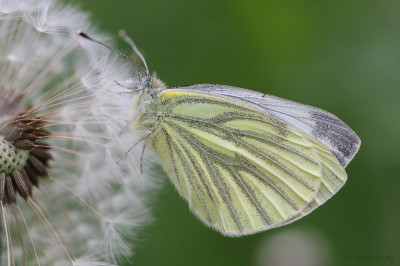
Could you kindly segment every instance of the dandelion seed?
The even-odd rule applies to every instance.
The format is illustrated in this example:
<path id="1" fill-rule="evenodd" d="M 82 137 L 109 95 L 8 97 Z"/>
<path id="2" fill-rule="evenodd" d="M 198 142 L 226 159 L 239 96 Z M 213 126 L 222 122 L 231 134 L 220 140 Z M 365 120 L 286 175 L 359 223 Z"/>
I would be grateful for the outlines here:
<path id="1" fill-rule="evenodd" d="M 76 29 L 89 29 L 87 15 L 70 6 L 60 5 L 51 0 L 29 1 L 14 1 L 0 0 L 0 165 L 1 242 L 0 265 L 106 265 L 118 263 L 119 258 L 132 254 L 132 247 L 126 239 L 134 237 L 135 229 L 149 221 L 145 206 L 146 200 L 138 191 L 152 187 L 155 183 L 150 179 L 137 178 L 142 167 L 137 154 L 132 153 L 125 155 L 126 149 L 136 141 L 132 132 L 120 133 L 129 121 L 131 100 L 125 93 L 126 89 L 116 84 L 113 80 L 127 80 L 130 72 L 114 60 L 97 54 L 96 49 L 76 36 Z M 121 156 L 129 157 L 119 163 Z M 101 35 L 95 38 L 105 39 Z"/>

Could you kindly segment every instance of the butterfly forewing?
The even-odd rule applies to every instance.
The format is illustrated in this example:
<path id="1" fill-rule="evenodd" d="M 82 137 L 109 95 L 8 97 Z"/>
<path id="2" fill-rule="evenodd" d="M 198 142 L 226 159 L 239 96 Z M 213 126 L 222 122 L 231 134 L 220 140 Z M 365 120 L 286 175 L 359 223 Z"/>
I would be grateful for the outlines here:
<path id="1" fill-rule="evenodd" d="M 227 235 L 243 235 L 271 228 L 296 218 L 311 205 L 320 189 L 323 173 L 322 161 L 318 149 L 327 150 L 324 146 L 300 131 L 269 114 L 242 102 L 220 95 L 207 94 L 181 89 L 171 89 L 163 92 L 156 100 L 157 124 L 153 129 L 148 141 L 160 158 L 164 168 L 177 189 L 188 202 L 190 207 L 197 216 L 207 224 Z"/>
<path id="2" fill-rule="evenodd" d="M 343 166 L 347 166 L 359 149 L 361 142 L 355 132 L 342 121 L 332 114 L 321 109 L 291 101 L 285 99 L 248 90 L 234 87 L 208 84 L 201 84 L 199 85 L 186 86 L 177 89 L 193 90 L 199 92 L 215 94 L 228 97 L 252 106 L 277 118 L 316 139 L 329 149 L 338 159 Z"/>

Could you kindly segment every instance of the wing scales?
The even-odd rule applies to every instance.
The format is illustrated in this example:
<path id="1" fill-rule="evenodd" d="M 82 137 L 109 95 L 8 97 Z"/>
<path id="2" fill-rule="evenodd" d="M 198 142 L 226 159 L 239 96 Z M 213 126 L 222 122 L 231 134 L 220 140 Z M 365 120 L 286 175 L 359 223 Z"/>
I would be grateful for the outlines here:
<path id="1" fill-rule="evenodd" d="M 263 153 L 255 147 L 247 145 L 247 149 L 238 148 L 238 142 L 236 142 L 234 146 L 230 141 L 224 141 L 219 138 L 216 139 L 210 143 L 213 136 L 192 125 L 190 128 L 188 126 L 184 126 L 181 122 L 175 121 L 176 124 L 180 124 L 181 127 L 185 127 L 185 130 L 190 130 L 191 134 L 193 134 L 190 139 L 198 139 L 203 140 L 204 143 L 214 147 L 216 152 L 217 151 L 225 153 L 231 152 L 231 157 L 235 156 L 235 157 L 246 158 L 248 165 L 244 164 L 247 169 L 253 173 L 253 175 L 258 176 L 265 181 L 269 183 L 271 187 L 276 187 L 276 190 L 290 203 L 284 192 L 280 192 L 278 188 L 286 186 L 291 188 L 293 191 L 297 189 L 296 193 L 305 200 L 306 195 L 302 195 L 302 193 L 308 193 L 303 190 L 302 192 L 298 189 L 303 186 L 305 190 L 313 190 L 312 184 L 309 184 L 296 174 L 283 164 L 278 164 L 276 158 L 267 154 Z M 309 178 L 308 182 L 315 182 L 315 176 L 320 174 L 317 162 L 314 168 L 314 175 L 303 175 Z M 274 176 L 278 179 L 274 182 L 269 178 L 263 175 L 262 173 L 266 173 L 271 176 Z M 236 158 L 233 158 L 229 164 L 237 164 Z M 265 160 L 257 160 L 256 155 L 262 156 Z M 250 166 L 258 166 L 251 169 Z M 229 162 L 229 158 L 224 161 Z M 292 197 L 296 197 L 298 195 L 292 195 Z M 296 204 L 291 203 L 292 207 Z M 181 132 L 178 134 L 185 134 Z M 199 147 L 201 144 L 197 144 Z"/>
<path id="2" fill-rule="evenodd" d="M 243 235 L 274 227 L 287 220 L 291 219 L 302 212 L 313 201 L 321 182 L 321 165 L 319 157 L 313 144 L 304 134 L 269 115 L 229 99 L 184 93 L 176 94 L 172 97 L 160 96 L 163 119 L 149 137 L 149 141 L 163 163 L 164 168 L 179 192 L 185 198 L 196 215 L 207 224 L 227 235 Z"/>
<path id="3" fill-rule="evenodd" d="M 318 153 L 321 163 L 322 168 L 321 185 L 313 200 L 300 212 L 292 218 L 282 222 L 279 226 L 285 225 L 295 221 L 310 213 L 318 207 L 324 203 L 335 194 L 337 193 L 340 188 L 344 185 L 347 179 L 347 175 L 343 167 L 336 157 L 329 150 L 316 140 L 311 140 Z"/>
<path id="4" fill-rule="evenodd" d="M 240 222 L 236 212 L 236 208 L 232 205 L 233 201 L 226 191 L 228 187 L 226 184 L 222 184 L 218 177 L 214 176 L 210 173 L 210 169 L 216 171 L 215 166 L 212 168 L 205 164 L 204 154 L 199 154 L 197 150 L 190 147 L 185 149 L 181 147 L 191 145 L 184 136 L 182 131 L 175 132 L 176 128 L 166 125 L 168 136 L 174 136 L 173 141 L 173 150 L 179 150 L 179 156 L 174 159 L 181 162 L 178 168 L 177 176 L 171 176 L 175 179 L 182 175 L 185 179 L 192 180 L 189 184 L 190 189 L 186 193 L 180 191 L 182 196 L 187 199 L 192 210 L 206 223 L 221 229 L 223 231 L 243 231 L 243 227 Z M 206 206 L 211 206 L 216 208 L 215 213 L 211 214 L 211 210 L 207 210 Z M 228 214 L 224 214 L 221 209 L 228 210 Z M 197 167 L 197 172 L 193 171 L 193 167 Z M 223 208 L 219 207 L 224 203 L 226 204 Z M 201 187 L 197 183 L 202 183 Z M 206 204 L 201 201 L 205 200 Z M 187 159 L 192 158 L 190 161 Z"/>
<path id="5" fill-rule="evenodd" d="M 361 141 L 351 128 L 335 116 L 326 111 L 277 97 L 243 89 L 227 86 L 204 84 L 199 85 L 187 86 L 174 89 L 178 91 L 182 90 L 187 91 L 194 90 L 198 93 L 215 94 L 232 98 L 252 106 L 264 112 L 268 113 L 285 122 L 323 143 L 338 159 L 345 168 L 360 148 Z"/>

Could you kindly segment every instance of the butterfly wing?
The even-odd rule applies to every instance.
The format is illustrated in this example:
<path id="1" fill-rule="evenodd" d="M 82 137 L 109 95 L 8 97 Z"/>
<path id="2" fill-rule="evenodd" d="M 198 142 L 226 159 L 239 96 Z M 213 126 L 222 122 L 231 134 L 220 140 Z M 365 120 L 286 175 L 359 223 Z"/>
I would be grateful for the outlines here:
<path id="1" fill-rule="evenodd" d="M 148 141 L 160 158 L 164 168 L 180 194 L 187 200 L 192 211 L 205 223 L 226 235 L 231 236 L 249 234 L 278 226 L 303 216 L 316 200 L 321 187 L 324 161 L 321 156 L 326 156 L 327 166 L 331 171 L 344 173 L 344 169 L 333 154 L 317 140 L 268 113 L 248 104 L 233 98 L 205 91 L 178 88 L 163 91 L 156 101 L 158 121 L 154 127 Z M 329 168 L 330 163 L 334 164 L 339 170 Z"/>
<path id="2" fill-rule="evenodd" d="M 202 92 L 216 94 L 226 96 L 252 106 L 275 117 L 309 135 L 323 144 L 335 155 L 345 168 L 358 151 L 361 143 L 355 132 L 342 121 L 332 114 L 321 109 L 273 96 L 235 87 L 207 84 L 196 85 L 181 87 L 179 89 L 202 91 Z"/>
<path id="3" fill-rule="evenodd" d="M 341 164 L 328 148 L 322 145 L 318 144 L 316 140 L 313 140 L 309 139 L 315 146 L 317 150 L 321 165 L 322 169 L 321 184 L 319 189 L 311 202 L 300 212 L 296 215 L 287 220 L 281 222 L 278 226 L 282 226 L 288 224 L 297 220 L 308 214 L 324 203 L 335 194 L 336 194 L 345 183 L 347 179 L 347 175 L 344 168 Z"/>
<path id="4" fill-rule="evenodd" d="M 313 200 L 301 212 L 287 220 L 282 221 L 280 225 L 284 225 L 292 222 L 306 215 L 325 202 L 336 193 L 343 186 L 347 179 L 347 175 L 344 169 L 356 154 L 359 149 L 361 142 L 355 132 L 342 121 L 332 114 L 324 110 L 277 97 L 239 88 L 228 86 L 205 84 L 176 88 L 182 90 L 192 90 L 206 94 L 219 95 L 233 99 L 252 106 L 279 119 L 288 124 L 307 134 L 307 139 L 316 145 L 322 169 L 321 185 Z"/>

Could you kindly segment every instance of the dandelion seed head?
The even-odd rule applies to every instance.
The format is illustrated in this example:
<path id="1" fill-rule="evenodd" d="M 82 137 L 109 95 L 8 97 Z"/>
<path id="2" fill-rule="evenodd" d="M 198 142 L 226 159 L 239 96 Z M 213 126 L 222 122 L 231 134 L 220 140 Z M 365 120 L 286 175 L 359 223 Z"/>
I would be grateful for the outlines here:
<path id="1" fill-rule="evenodd" d="M 137 152 L 125 154 L 128 148 L 139 139 L 130 126 L 133 113 L 131 86 L 137 86 L 138 82 L 134 77 L 132 67 L 102 48 L 83 40 L 75 34 L 78 29 L 90 29 L 96 38 L 108 42 L 109 38 L 95 29 L 89 22 L 90 17 L 74 7 L 50 0 L 30 0 L 16 1 L 0 0 L 0 190 L 2 241 L 0 264 L 33 265 L 115 265 L 121 257 L 130 256 L 133 252 L 130 240 L 136 236 L 136 231 L 150 221 L 143 191 L 158 186 L 154 180 L 140 174 L 141 163 Z M 142 166 L 147 174 L 151 163 L 145 159 Z"/>

